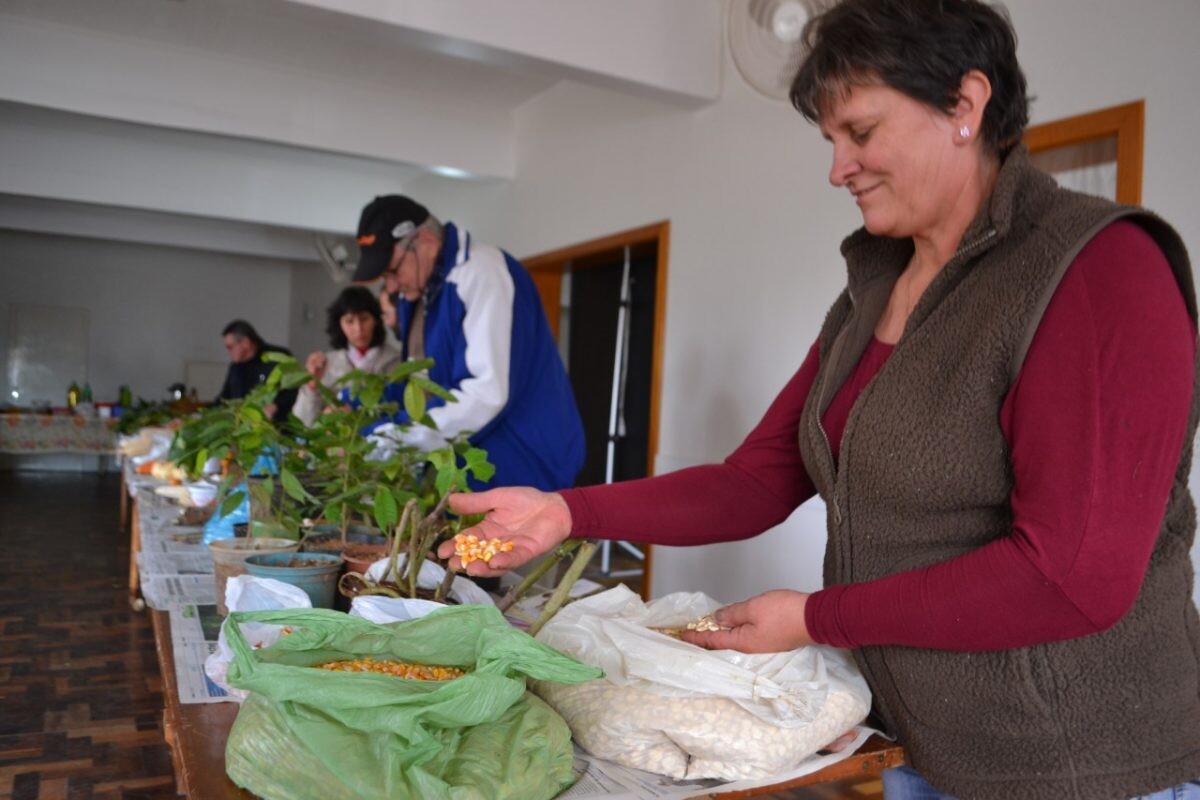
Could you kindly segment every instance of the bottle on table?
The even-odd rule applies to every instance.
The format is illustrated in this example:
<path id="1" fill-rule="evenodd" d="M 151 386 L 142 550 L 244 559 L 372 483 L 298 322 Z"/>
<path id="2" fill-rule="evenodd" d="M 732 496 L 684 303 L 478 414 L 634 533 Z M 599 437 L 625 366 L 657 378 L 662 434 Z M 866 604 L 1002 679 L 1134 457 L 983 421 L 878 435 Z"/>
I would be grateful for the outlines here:
<path id="1" fill-rule="evenodd" d="M 81 398 L 81 391 L 76 382 L 72 381 L 67 392 L 67 404 L 68 408 L 74 410 Z"/>

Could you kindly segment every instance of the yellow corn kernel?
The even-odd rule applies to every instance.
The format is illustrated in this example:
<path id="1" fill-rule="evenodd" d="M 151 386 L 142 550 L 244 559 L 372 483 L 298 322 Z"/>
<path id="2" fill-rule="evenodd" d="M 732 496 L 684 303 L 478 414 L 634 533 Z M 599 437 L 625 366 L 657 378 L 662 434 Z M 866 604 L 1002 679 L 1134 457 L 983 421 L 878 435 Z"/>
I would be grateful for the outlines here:
<path id="1" fill-rule="evenodd" d="M 463 566 L 477 560 L 487 563 L 499 552 L 511 552 L 514 543 L 497 538 L 482 540 L 473 534 L 460 534 L 455 535 L 455 555 L 458 556 Z"/>
<path id="2" fill-rule="evenodd" d="M 462 676 L 466 673 L 459 668 L 418 664 L 391 660 L 378 660 L 369 658 L 335 661 L 314 665 L 314 667 L 332 671 L 377 673 L 407 679 L 433 681 L 441 681 L 452 680 Z"/>

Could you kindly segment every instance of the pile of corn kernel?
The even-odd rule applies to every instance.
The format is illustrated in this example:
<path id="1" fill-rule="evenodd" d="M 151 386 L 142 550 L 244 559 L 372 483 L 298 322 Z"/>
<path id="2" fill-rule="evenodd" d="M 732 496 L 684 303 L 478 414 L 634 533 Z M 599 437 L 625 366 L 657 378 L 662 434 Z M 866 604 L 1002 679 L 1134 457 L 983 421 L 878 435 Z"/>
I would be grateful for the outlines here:
<path id="1" fill-rule="evenodd" d="M 715 619 L 714 614 L 708 614 L 686 624 L 686 629 L 700 632 L 728 630 L 728 628 L 722 627 Z"/>
<path id="2" fill-rule="evenodd" d="M 512 541 L 504 541 L 498 538 L 482 539 L 472 534 L 460 534 L 454 536 L 455 552 L 464 567 L 473 561 L 479 560 L 489 564 L 493 556 L 500 552 L 510 552 L 513 548 Z"/>
<path id="3" fill-rule="evenodd" d="M 315 667 L 333 671 L 378 673 L 406 679 L 433 681 L 445 681 L 461 677 L 466 673 L 462 670 L 454 667 L 433 666 L 389 660 L 377 660 L 369 658 L 336 661 L 315 665 Z"/>

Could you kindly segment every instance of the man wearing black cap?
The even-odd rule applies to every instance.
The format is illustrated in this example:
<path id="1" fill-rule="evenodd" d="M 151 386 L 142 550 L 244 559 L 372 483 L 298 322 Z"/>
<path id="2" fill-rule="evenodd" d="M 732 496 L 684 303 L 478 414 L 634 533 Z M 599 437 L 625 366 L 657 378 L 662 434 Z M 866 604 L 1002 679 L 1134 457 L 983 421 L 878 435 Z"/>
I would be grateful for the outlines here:
<path id="1" fill-rule="evenodd" d="M 404 195 L 379 196 L 363 209 L 357 233 L 361 256 L 353 279 L 358 283 L 372 283 L 382 279 L 398 310 L 397 333 L 407 358 L 434 358 L 430 378 L 449 390 L 458 402 L 448 404 L 431 397 L 429 415 L 437 425 L 436 432 L 420 424 L 401 431 L 400 426 L 409 421 L 403 412 L 374 429 L 377 440 L 390 438 L 430 450 L 442 445 L 446 439 L 467 431 L 473 444 L 487 451 L 497 473 L 489 485 L 530 485 L 549 491 L 572 486 L 584 460 L 583 424 L 535 286 L 526 270 L 510 255 L 494 247 L 474 242 L 468 233 L 449 222 L 443 224 L 423 206 Z M 399 399 L 399 387 L 389 387 L 389 399 Z"/>

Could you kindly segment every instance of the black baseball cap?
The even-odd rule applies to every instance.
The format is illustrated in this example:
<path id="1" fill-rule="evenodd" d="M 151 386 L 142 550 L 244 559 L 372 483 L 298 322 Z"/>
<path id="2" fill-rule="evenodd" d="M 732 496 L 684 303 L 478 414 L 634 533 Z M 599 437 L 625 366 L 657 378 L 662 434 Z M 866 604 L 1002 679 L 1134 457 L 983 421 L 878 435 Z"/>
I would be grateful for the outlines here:
<path id="1" fill-rule="evenodd" d="M 431 216 L 425 207 L 403 195 L 388 195 L 377 197 L 362 210 L 358 227 L 357 238 L 361 254 L 352 281 L 356 283 L 375 281 L 384 272 L 390 262 L 396 242 L 402 241 Z"/>

